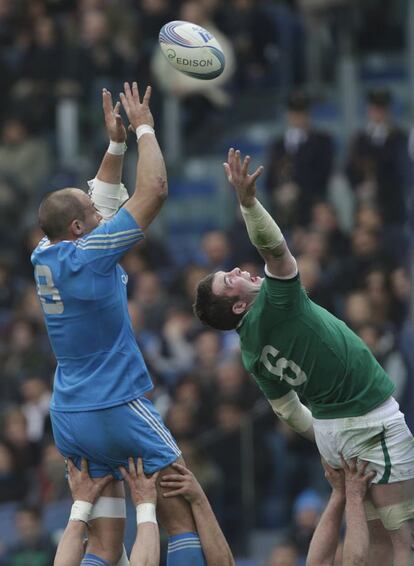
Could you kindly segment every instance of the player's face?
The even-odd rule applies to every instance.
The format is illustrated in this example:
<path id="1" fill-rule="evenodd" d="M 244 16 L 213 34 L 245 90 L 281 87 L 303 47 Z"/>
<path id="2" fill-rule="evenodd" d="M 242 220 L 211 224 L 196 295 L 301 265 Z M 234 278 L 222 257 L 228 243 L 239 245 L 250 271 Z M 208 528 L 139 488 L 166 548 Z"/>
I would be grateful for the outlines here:
<path id="1" fill-rule="evenodd" d="M 239 296 L 242 300 L 246 300 L 249 304 L 259 291 L 263 281 L 263 278 L 257 276 L 253 276 L 247 271 L 242 271 L 237 267 L 228 272 L 220 271 L 216 273 L 213 281 L 212 288 L 213 293 L 220 296 L 226 296 L 230 297 L 235 296 Z"/>

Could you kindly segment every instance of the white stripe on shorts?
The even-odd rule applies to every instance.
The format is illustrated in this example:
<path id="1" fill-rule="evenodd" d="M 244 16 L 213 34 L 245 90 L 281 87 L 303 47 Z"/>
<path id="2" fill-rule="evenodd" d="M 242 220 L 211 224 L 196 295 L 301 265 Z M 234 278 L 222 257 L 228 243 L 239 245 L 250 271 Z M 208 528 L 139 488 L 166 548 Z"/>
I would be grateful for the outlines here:
<path id="1" fill-rule="evenodd" d="M 155 431 L 174 452 L 178 456 L 182 455 L 179 449 L 174 441 L 171 436 L 168 435 L 167 432 L 147 409 L 143 406 L 144 405 L 137 400 L 128 403 L 128 406 Z"/>

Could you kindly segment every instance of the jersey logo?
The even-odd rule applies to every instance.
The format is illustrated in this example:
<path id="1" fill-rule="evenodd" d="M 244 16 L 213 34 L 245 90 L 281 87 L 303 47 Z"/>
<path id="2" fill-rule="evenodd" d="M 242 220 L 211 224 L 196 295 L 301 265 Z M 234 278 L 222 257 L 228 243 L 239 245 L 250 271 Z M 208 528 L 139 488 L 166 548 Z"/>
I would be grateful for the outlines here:
<path id="1" fill-rule="evenodd" d="M 125 285 L 127 285 L 128 281 L 128 275 L 126 274 L 122 274 L 121 279 L 122 283 Z"/>
<path id="2" fill-rule="evenodd" d="M 276 376 L 285 381 L 292 386 L 298 386 L 304 383 L 307 379 L 306 373 L 294 362 L 283 357 L 276 360 L 279 354 L 279 350 L 270 345 L 266 345 L 263 349 L 261 354 L 260 361 L 271 374 Z"/>

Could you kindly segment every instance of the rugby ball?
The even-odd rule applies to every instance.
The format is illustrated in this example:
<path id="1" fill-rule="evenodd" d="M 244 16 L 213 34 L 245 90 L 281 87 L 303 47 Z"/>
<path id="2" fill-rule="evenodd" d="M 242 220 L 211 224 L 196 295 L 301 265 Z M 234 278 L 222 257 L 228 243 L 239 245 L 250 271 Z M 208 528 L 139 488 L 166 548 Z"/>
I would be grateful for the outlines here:
<path id="1" fill-rule="evenodd" d="M 223 72 L 225 65 L 225 58 L 221 46 L 212 34 L 204 28 L 189 22 L 181 21 L 173 21 L 164 25 L 160 31 L 159 36 L 159 41 L 162 52 L 173 67 L 187 75 L 198 79 L 207 80 L 216 78 Z"/>

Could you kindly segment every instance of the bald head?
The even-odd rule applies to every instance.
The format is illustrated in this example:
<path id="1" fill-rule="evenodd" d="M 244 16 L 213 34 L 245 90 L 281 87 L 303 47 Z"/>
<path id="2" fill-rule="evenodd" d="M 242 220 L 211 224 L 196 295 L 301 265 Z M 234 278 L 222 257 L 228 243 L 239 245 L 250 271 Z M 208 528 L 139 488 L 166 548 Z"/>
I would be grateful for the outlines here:
<path id="1" fill-rule="evenodd" d="M 46 235 L 51 241 L 64 239 L 70 234 L 69 227 L 72 222 L 76 219 L 82 221 L 85 219 L 85 199 L 88 199 L 87 195 L 79 189 L 73 188 L 65 188 L 47 194 L 43 199 L 39 208 L 39 224 Z"/>

